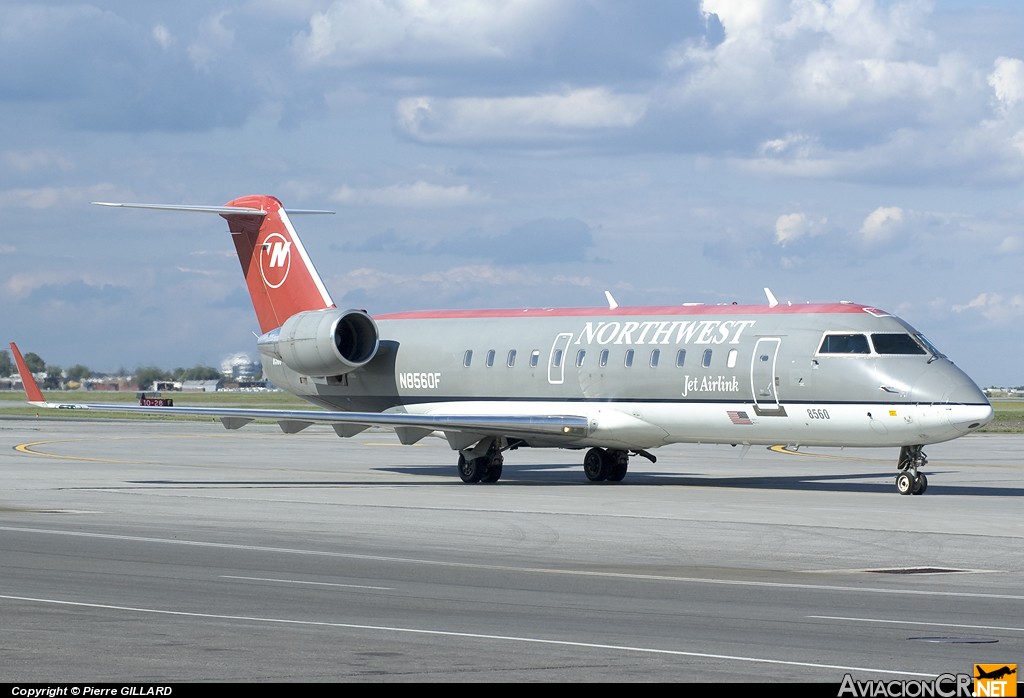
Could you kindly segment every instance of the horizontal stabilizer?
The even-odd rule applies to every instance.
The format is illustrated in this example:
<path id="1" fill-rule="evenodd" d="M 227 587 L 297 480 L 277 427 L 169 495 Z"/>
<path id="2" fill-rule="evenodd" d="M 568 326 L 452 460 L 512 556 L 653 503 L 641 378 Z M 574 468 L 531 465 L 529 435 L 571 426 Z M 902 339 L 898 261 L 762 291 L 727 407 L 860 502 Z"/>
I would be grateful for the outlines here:
<path id="1" fill-rule="evenodd" d="M 112 207 L 148 209 L 221 214 L 221 215 L 242 215 L 263 216 L 268 215 L 266 211 L 257 208 L 225 206 L 187 205 L 133 203 L 106 202 L 90 202 L 95 205 Z M 290 215 L 319 214 L 326 214 L 333 215 L 335 211 L 310 209 L 285 209 L 286 213 Z"/>

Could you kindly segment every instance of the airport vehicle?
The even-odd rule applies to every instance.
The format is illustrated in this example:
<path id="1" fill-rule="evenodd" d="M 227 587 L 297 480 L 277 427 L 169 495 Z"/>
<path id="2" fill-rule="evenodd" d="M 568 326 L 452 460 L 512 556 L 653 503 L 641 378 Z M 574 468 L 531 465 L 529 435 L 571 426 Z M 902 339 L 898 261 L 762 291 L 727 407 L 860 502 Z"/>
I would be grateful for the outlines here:
<path id="1" fill-rule="evenodd" d="M 100 205 L 217 213 L 227 220 L 262 332 L 256 341 L 266 374 L 272 382 L 323 409 L 293 410 L 126 406 L 46 402 L 36 387 L 29 401 L 55 408 L 214 415 L 230 430 L 258 419 L 276 420 L 285 432 L 293 433 L 316 423 L 329 423 L 342 438 L 374 426 L 391 427 L 404 445 L 441 434 L 458 454 L 458 474 L 465 483 L 499 481 L 506 451 L 530 446 L 585 450 L 583 470 L 590 481 L 622 481 L 632 455 L 654 460 L 651 450 L 674 443 L 867 447 L 898 447 L 896 487 L 901 494 L 922 494 L 927 487 L 924 446 L 973 433 L 993 419 L 992 405 L 973 381 L 907 322 L 883 310 L 850 302 L 779 304 L 769 290 L 766 305 L 681 305 L 619 308 L 609 294 L 607 307 L 424 311 L 371 315 L 364 310 L 336 307 L 292 225 L 288 211 L 272 196 L 245 196 L 218 207 L 104 203 Z M 27 373 L 16 347 L 12 344 L 20 370 Z"/>

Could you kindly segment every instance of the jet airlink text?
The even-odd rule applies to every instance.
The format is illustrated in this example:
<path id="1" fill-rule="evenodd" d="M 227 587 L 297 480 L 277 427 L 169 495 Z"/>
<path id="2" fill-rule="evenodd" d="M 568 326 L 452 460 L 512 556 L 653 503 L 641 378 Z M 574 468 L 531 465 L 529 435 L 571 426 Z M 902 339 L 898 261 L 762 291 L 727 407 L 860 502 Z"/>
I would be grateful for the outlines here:
<path id="1" fill-rule="evenodd" d="M 738 344 L 742 333 L 757 322 L 752 320 L 721 321 L 717 320 L 702 320 L 700 321 L 627 321 L 623 322 L 613 321 L 587 322 L 583 329 L 576 338 L 574 344 L 595 344 L 602 345 L 613 344 L 646 345 L 693 344 L 698 345 L 721 344 Z"/>
<path id="2" fill-rule="evenodd" d="M 721 375 L 714 377 L 703 376 L 699 378 L 686 375 L 684 381 L 682 396 L 686 397 L 690 391 L 701 392 L 739 392 L 740 388 L 738 378 Z"/>

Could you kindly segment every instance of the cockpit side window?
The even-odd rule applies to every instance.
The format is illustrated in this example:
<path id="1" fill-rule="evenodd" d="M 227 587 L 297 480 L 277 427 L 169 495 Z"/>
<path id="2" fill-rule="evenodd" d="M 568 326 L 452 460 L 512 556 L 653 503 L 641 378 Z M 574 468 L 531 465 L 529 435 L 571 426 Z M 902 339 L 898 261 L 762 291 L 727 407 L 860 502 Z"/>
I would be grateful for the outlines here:
<path id="1" fill-rule="evenodd" d="M 946 355 L 943 353 L 922 334 L 915 334 L 914 338 L 918 341 L 934 356 L 940 358 L 945 358 Z"/>
<path id="2" fill-rule="evenodd" d="M 818 351 L 821 354 L 869 354 L 870 350 L 866 335 L 856 333 L 826 334 Z"/>
<path id="3" fill-rule="evenodd" d="M 927 353 L 926 349 L 909 334 L 897 333 L 875 333 L 870 336 L 876 352 L 883 355 L 921 355 Z"/>

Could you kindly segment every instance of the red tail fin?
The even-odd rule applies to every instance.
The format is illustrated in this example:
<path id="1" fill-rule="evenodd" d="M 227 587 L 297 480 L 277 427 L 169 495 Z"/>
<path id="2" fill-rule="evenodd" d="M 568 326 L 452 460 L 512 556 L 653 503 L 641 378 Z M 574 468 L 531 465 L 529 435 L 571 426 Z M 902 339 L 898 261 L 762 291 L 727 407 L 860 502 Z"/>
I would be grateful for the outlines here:
<path id="1" fill-rule="evenodd" d="M 13 341 L 10 345 L 15 362 L 22 380 L 25 391 L 29 402 L 36 402 L 41 403 L 46 401 L 25 361 L 20 351 Z"/>
<path id="2" fill-rule="evenodd" d="M 240 197 L 225 205 L 249 210 L 238 214 L 221 213 L 228 223 L 261 330 L 264 333 L 279 327 L 291 316 L 302 311 L 335 307 L 319 275 L 314 267 L 279 200 L 271 196 L 256 195 Z M 252 209 L 263 211 L 264 215 L 253 215 Z"/>

